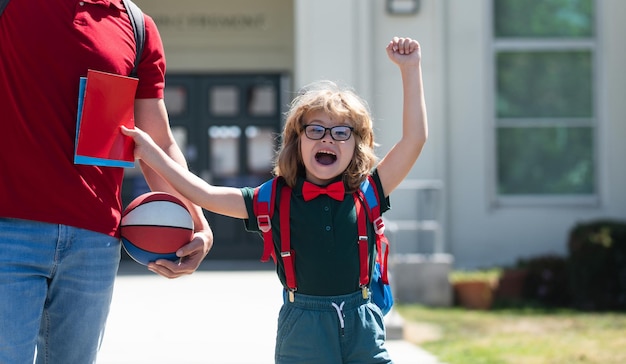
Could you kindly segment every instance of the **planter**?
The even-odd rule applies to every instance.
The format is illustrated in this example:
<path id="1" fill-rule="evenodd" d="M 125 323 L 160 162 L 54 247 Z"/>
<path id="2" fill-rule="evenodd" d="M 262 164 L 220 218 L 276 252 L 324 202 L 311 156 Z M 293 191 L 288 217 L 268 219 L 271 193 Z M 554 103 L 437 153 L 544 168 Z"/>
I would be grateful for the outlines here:
<path id="1" fill-rule="evenodd" d="M 492 284 L 487 281 L 467 281 L 457 282 L 453 284 L 455 298 L 461 306 L 468 309 L 483 310 L 487 310 L 491 308 L 494 296 Z"/>

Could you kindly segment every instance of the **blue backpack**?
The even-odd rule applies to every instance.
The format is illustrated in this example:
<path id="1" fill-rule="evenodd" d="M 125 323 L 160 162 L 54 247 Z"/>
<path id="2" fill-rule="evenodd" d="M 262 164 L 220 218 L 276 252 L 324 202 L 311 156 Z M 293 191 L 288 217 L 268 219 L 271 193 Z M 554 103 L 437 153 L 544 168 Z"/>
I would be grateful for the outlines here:
<path id="1" fill-rule="evenodd" d="M 360 267 L 359 282 L 364 298 L 368 297 L 368 286 L 371 293 L 373 302 L 379 307 L 384 315 L 389 312 L 394 302 L 387 274 L 387 263 L 389 244 L 384 234 L 384 225 L 380 210 L 378 194 L 373 180 L 370 175 L 360 186 L 359 190 L 353 194 L 357 214 L 359 255 Z M 254 193 L 253 206 L 258 225 L 263 234 L 264 244 L 264 250 L 260 261 L 267 262 L 270 257 L 276 262 L 277 257 L 274 251 L 274 243 L 271 228 L 271 218 L 274 212 L 274 203 L 276 199 L 278 177 L 267 181 L 255 189 Z M 282 229 L 281 236 L 280 258 L 283 262 L 289 300 L 293 302 L 294 292 L 298 289 L 295 274 L 295 254 L 290 245 L 290 229 Z M 289 226 L 291 187 L 284 185 L 281 189 L 280 222 L 282 227 Z M 377 253 L 373 271 L 369 272 L 370 262 L 368 254 L 369 247 L 367 229 L 367 219 L 373 224 L 376 235 L 376 249 Z"/>

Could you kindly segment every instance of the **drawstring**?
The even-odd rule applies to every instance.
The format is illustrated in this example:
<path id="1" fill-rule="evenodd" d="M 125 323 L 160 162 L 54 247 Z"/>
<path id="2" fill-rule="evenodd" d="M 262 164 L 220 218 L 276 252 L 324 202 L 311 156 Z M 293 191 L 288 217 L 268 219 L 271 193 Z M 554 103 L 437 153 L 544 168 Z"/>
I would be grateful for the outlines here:
<path id="1" fill-rule="evenodd" d="M 346 302 L 341 302 L 340 306 L 333 302 L 331 304 L 335 309 L 337 313 L 340 323 L 341 336 L 344 336 L 344 320 L 343 307 L 345 303 Z"/>

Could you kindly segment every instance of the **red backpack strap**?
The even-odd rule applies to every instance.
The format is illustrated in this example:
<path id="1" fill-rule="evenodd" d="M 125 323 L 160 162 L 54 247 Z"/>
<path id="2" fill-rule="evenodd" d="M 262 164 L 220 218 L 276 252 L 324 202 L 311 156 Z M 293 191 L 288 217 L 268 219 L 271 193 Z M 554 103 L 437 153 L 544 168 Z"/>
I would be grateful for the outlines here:
<path id="1" fill-rule="evenodd" d="M 277 263 L 272 232 L 271 221 L 275 208 L 274 209 L 277 184 L 277 177 L 265 182 L 254 190 L 253 203 L 253 211 L 257 219 L 257 223 L 263 234 L 264 244 L 264 248 L 261 261 L 267 262 L 270 256 Z M 292 189 L 285 184 L 280 190 L 281 195 L 279 212 L 281 241 L 280 255 L 283 262 L 286 282 L 289 292 L 289 301 L 294 302 L 294 293 L 297 289 L 297 285 L 295 275 L 295 251 L 291 249 L 290 238 L 290 207 L 291 193 Z"/>
<path id="2" fill-rule="evenodd" d="M 384 284 L 389 284 L 388 275 L 388 264 L 389 246 L 389 242 L 385 235 L 381 233 L 377 235 L 377 244 L 378 254 L 376 259 L 379 263 L 381 267 L 381 278 Z"/>
<path id="3" fill-rule="evenodd" d="M 257 219 L 257 223 L 262 233 L 263 233 L 264 245 L 263 253 L 261 259 L 262 262 L 267 262 L 271 256 L 276 263 L 273 239 L 271 228 L 271 218 L 274 212 L 275 194 L 277 182 L 277 178 L 272 179 L 267 181 L 254 190 L 253 203 L 253 211 Z"/>
<path id="4" fill-rule="evenodd" d="M 377 252 L 376 261 L 381 265 L 381 278 L 384 284 L 388 284 L 388 277 L 387 266 L 389 250 L 389 244 L 388 240 L 384 234 L 384 223 L 380 211 L 379 197 L 375 182 L 372 176 L 370 174 L 367 179 L 361 184 L 358 193 L 366 207 L 368 216 L 374 227 L 376 234 L 376 244 Z"/>
<path id="5" fill-rule="evenodd" d="M 280 211 L 279 209 L 280 221 L 281 245 L 280 253 L 283 264 L 287 286 L 289 293 L 289 298 L 290 302 L 294 302 L 294 293 L 297 289 L 297 286 L 295 272 L 295 251 L 291 249 L 290 238 L 290 207 L 291 193 L 292 189 L 288 186 L 284 186 L 281 188 Z"/>

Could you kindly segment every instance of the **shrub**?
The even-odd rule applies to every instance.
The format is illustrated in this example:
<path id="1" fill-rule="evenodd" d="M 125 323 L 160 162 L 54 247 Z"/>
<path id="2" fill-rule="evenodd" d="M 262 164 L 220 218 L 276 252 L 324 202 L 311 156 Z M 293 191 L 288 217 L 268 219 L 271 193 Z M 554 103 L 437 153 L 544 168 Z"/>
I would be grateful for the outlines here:
<path id="1" fill-rule="evenodd" d="M 626 310 L 626 222 L 604 219 L 578 224 L 570 231 L 568 243 L 569 259 L 569 284 L 573 299 L 573 304 L 576 308 L 588 310 Z"/>
<path id="2" fill-rule="evenodd" d="M 518 261 L 518 266 L 527 272 L 525 277 L 523 289 L 523 299 L 545 306 L 558 307 L 570 306 L 570 293 L 568 285 L 568 263 L 565 257 L 554 255 L 543 255 L 525 259 Z"/>

